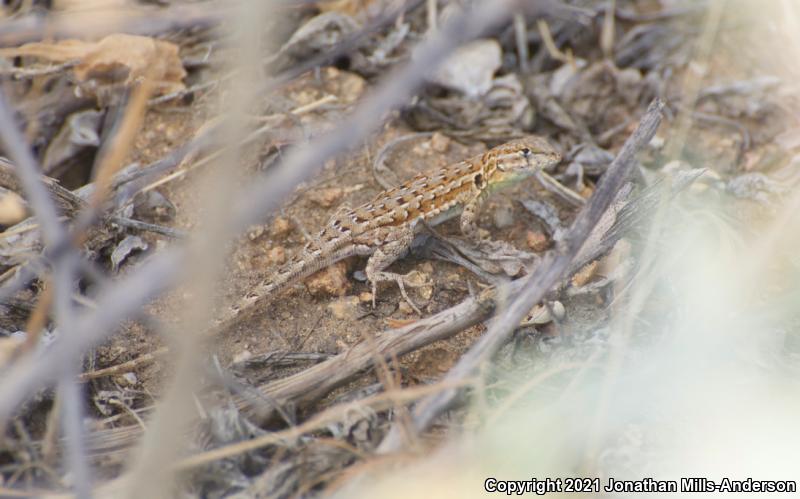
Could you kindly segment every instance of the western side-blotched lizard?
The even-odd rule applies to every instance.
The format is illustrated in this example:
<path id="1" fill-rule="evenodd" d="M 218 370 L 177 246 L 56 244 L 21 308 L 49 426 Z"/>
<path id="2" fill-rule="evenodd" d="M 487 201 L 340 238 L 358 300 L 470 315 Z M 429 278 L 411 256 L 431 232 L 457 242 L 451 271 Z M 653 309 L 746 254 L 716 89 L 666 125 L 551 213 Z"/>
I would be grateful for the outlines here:
<path id="1" fill-rule="evenodd" d="M 366 276 L 372 287 L 372 298 L 374 307 L 377 284 L 384 281 L 396 281 L 404 299 L 414 306 L 405 291 L 405 285 L 411 286 L 405 275 L 386 271 L 387 267 L 408 250 L 423 220 L 430 225 L 435 225 L 460 213 L 461 232 L 468 238 L 478 238 L 477 219 L 479 208 L 490 192 L 530 175 L 539 169 L 548 167 L 560 161 L 561 156 L 546 139 L 536 136 L 528 136 L 493 148 L 485 153 L 454 164 L 429 174 L 421 174 L 397 187 L 383 192 L 370 202 L 354 209 L 346 206 L 340 207 L 317 236 L 305 246 L 303 250 L 228 310 L 218 323 L 227 324 L 262 298 L 278 293 L 288 286 L 338 261 L 351 256 L 370 256 L 365 269 Z"/>

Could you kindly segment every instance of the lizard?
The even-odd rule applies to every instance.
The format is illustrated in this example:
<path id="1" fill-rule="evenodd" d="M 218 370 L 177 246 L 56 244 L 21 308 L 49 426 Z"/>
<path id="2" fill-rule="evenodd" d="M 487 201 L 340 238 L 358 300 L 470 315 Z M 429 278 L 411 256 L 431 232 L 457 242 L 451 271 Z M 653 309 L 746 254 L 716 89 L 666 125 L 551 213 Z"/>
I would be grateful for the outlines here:
<path id="1" fill-rule="evenodd" d="M 406 253 L 423 222 L 431 226 L 435 225 L 460 214 L 460 228 L 463 235 L 473 240 L 479 238 L 477 220 L 480 207 L 490 193 L 560 162 L 561 154 L 543 137 L 531 135 L 495 147 L 484 153 L 427 174 L 420 174 L 398 186 L 381 192 L 372 201 L 355 208 L 343 205 L 338 208 L 315 238 L 309 241 L 302 250 L 227 310 L 217 323 L 228 324 L 263 298 L 274 296 L 289 286 L 339 261 L 352 256 L 369 256 L 364 273 L 372 287 L 372 304 L 374 309 L 378 283 L 394 280 L 402 296 L 419 313 L 416 307 L 406 294 L 405 286 L 418 286 L 406 281 L 407 275 L 386 271 L 387 267 Z"/>

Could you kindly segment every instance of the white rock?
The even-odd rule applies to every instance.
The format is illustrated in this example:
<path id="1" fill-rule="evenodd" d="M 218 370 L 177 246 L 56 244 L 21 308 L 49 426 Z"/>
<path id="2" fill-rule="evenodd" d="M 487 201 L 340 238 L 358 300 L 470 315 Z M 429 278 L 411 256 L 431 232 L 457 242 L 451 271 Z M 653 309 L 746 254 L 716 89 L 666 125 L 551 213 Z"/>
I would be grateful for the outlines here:
<path id="1" fill-rule="evenodd" d="M 495 72 L 499 69 L 502 63 L 502 51 L 498 42 L 494 38 L 475 41 L 465 45 L 453 52 L 430 78 L 431 81 L 452 90 L 458 91 L 470 98 L 477 98 L 486 94 L 491 88 Z"/>

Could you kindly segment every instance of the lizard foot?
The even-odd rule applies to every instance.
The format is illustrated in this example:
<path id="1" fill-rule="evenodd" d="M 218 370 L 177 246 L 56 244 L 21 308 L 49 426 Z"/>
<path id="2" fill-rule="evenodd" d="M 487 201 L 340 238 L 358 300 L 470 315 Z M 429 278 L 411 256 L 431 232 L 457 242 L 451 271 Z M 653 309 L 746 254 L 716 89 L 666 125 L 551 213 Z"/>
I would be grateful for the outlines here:
<path id="1" fill-rule="evenodd" d="M 376 305 L 377 285 L 379 282 L 388 281 L 394 281 L 398 286 L 400 293 L 403 298 L 418 315 L 422 315 L 421 311 L 408 295 L 405 287 L 419 288 L 430 284 L 426 282 L 417 282 L 408 279 L 410 274 L 401 274 L 386 272 L 381 272 L 380 274 L 372 276 L 370 280 L 372 284 L 372 305 L 374 310 Z"/>

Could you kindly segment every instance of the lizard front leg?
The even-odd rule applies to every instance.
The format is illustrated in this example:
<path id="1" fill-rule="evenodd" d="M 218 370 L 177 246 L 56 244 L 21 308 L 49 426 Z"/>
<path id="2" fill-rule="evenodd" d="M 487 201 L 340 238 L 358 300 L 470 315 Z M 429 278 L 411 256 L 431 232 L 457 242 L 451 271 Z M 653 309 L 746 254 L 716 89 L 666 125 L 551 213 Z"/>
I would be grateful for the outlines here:
<path id="1" fill-rule="evenodd" d="M 406 281 L 408 274 L 401 274 L 390 272 L 384 270 L 408 250 L 414 238 L 414 229 L 409 226 L 399 231 L 391 233 L 391 240 L 385 241 L 377 247 L 367 263 L 365 273 L 372 286 L 372 303 L 374 309 L 377 292 L 377 283 L 385 281 L 393 281 L 397 283 L 402 296 L 417 313 L 421 315 L 421 312 L 408 296 L 405 289 L 406 284 L 412 287 L 418 287 L 422 285 Z"/>
<path id="2" fill-rule="evenodd" d="M 480 239 L 477 222 L 480 210 L 487 196 L 486 191 L 482 191 L 464 205 L 460 218 L 460 228 L 463 235 L 469 239 L 476 241 Z"/>

